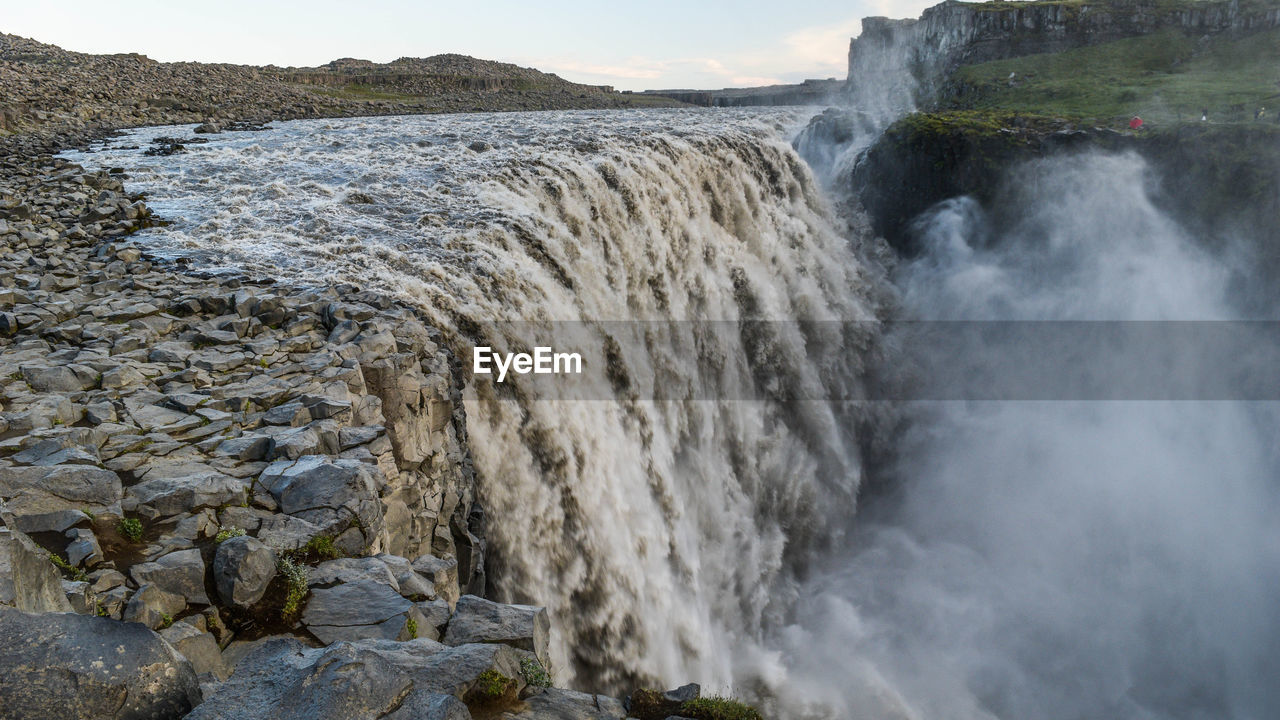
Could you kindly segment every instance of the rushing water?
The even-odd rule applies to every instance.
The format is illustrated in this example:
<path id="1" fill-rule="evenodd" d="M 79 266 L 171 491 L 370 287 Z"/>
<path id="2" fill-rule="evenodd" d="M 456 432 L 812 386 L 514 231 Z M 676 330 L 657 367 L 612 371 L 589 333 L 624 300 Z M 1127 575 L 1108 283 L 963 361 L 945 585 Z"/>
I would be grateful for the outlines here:
<path id="1" fill-rule="evenodd" d="M 839 221 L 810 170 L 786 142 L 806 114 L 775 111 L 635 111 L 421 117 L 292 122 L 267 132 L 220 135 L 173 158 L 145 158 L 135 146 L 182 129 L 152 128 L 115 141 L 88 161 L 122 168 L 171 226 L 141 236 L 159 251 L 300 282 L 350 282 L 415 303 L 464 354 L 474 342 L 516 348 L 535 336 L 593 347 L 598 383 L 569 398 L 567 381 L 470 382 L 466 399 L 472 448 L 489 517 L 490 581 L 499 598 L 545 604 L 552 610 L 557 681 L 622 693 L 635 681 L 703 684 L 757 698 L 782 718 L 1264 718 L 1276 715 L 1280 539 L 1273 437 L 1280 428 L 1273 405 L 1210 398 L 1187 402 L 1074 399 L 1069 391 L 993 402 L 868 403 L 802 401 L 797 398 L 860 398 L 870 377 L 901 381 L 896 329 L 877 320 L 1224 321 L 1236 318 L 1223 258 L 1208 255 L 1151 201 L 1152 178 L 1137 157 L 1082 156 L 1028 166 L 996 216 L 966 198 L 949 201 L 917 220 L 926 253 L 892 262 L 852 215 Z M 877 495 L 856 515 L 868 448 L 887 426 L 900 428 L 877 467 Z M 808 139 L 806 156 L 825 158 L 819 176 L 839 179 L 854 155 Z M 705 321 L 784 321 L 707 331 Z M 1075 348 L 1087 359 L 1109 358 L 1106 347 Z M 1178 372 L 1173 362 L 1150 364 L 1147 375 Z M 996 375 L 1025 370 L 995 357 Z"/>
<path id="2" fill-rule="evenodd" d="M 662 111 L 479 115 L 292 122 L 268 132 L 219 135 L 181 155 L 153 160 L 130 148 L 183 129 L 153 127 L 113 142 L 94 162 L 126 167 L 133 187 L 173 226 L 142 236 L 161 251 L 302 282 L 347 281 L 416 303 L 465 356 L 472 343 L 519 348 L 525 336 L 493 321 L 530 321 L 544 329 L 569 326 L 609 347 L 646 347 L 647 353 L 608 363 L 614 393 L 572 401 L 562 400 L 553 381 L 496 392 L 486 383 L 472 383 L 468 393 L 469 432 L 488 522 L 491 582 L 498 597 L 548 605 L 554 624 L 553 658 L 558 682 L 621 692 L 634 679 L 669 683 L 696 680 L 720 690 L 751 682 L 766 634 L 791 605 L 813 542 L 836 537 L 852 515 L 861 473 L 851 410 L 839 404 L 739 402 L 744 390 L 766 381 L 856 394 L 860 356 L 818 349 L 860 344 L 866 325 L 829 324 L 836 337 L 759 337 L 713 331 L 691 321 L 777 320 L 862 321 L 874 319 L 873 287 L 848 240 L 839 232 L 811 175 L 785 139 L 805 115 L 788 112 Z M 630 390 L 639 386 L 662 387 L 664 401 Z"/>

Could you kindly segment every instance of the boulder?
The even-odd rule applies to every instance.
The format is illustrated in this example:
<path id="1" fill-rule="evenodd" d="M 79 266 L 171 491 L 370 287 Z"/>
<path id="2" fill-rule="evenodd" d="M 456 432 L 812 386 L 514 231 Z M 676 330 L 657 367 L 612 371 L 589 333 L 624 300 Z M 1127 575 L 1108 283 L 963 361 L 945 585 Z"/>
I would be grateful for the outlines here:
<path id="1" fill-rule="evenodd" d="M 199 686 L 192 665 L 156 634 L 141 625 L 92 616 L 71 614 L 34 614 L 0 606 L 0 657 L 5 671 L 0 674 L 0 698 L 4 698 L 4 716 L 10 720 L 46 720 L 50 718 L 76 718 L 80 720 L 165 720 L 181 717 L 202 701 Z"/>
<path id="2" fill-rule="evenodd" d="M 181 595 L 165 591 L 153 585 L 143 585 L 130 598 L 122 613 L 122 619 L 128 622 L 137 622 L 154 629 L 171 624 L 176 617 L 186 609 L 186 602 Z"/>
<path id="3" fill-rule="evenodd" d="M 329 644 L 344 640 L 355 640 L 367 638 L 408 639 L 407 621 L 411 616 L 420 627 L 428 624 L 412 603 L 388 585 L 368 580 L 361 580 L 332 587 L 313 590 L 301 620 L 309 631 L 323 642 Z"/>
<path id="4" fill-rule="evenodd" d="M 472 595 L 464 595 L 459 599 L 445 635 L 444 642 L 449 645 L 461 645 L 471 643 L 501 643 L 534 653 L 544 667 L 550 668 L 549 643 L 549 619 L 545 608 L 522 605 L 504 605 Z"/>
<path id="5" fill-rule="evenodd" d="M 152 478 L 128 488 L 123 504 L 125 510 L 155 517 L 166 517 L 201 508 L 244 504 L 246 497 L 246 486 L 242 480 L 220 473 L 209 467 L 189 474 Z"/>
<path id="6" fill-rule="evenodd" d="M 208 605 L 210 601 L 205 590 L 205 564 L 198 549 L 190 549 L 167 554 L 152 562 L 138 564 L 133 566 L 130 572 L 134 580 L 140 586 L 151 584 L 167 592 L 184 597 L 187 603 L 203 604 Z"/>
<path id="7" fill-rule="evenodd" d="M 501 720 L 622 720 L 629 717 L 621 701 L 611 697 L 555 688 L 545 688 L 527 695 L 523 698 L 524 706 L 517 711 L 502 713 Z"/>
<path id="8" fill-rule="evenodd" d="M 325 648 L 308 648 L 293 638 L 268 641 L 239 661 L 231 678 L 216 688 L 204 704 L 187 716 L 187 720 L 211 720 L 227 718 L 270 718 L 277 720 L 463 720 L 469 716 L 459 702 L 477 686 L 481 674 L 489 669 L 515 680 L 515 691 L 520 691 L 519 651 L 503 645 L 467 645 L 451 648 L 427 639 L 405 641 L 369 640 L 337 643 Z"/>
<path id="9" fill-rule="evenodd" d="M 158 633 L 185 658 L 190 662 L 195 672 L 199 675 L 209 674 L 220 680 L 225 680 L 231 675 L 230 670 L 224 662 L 218 645 L 212 634 L 202 631 L 184 620 L 162 630 Z"/>
<path id="10" fill-rule="evenodd" d="M 73 609 L 64 592 L 61 575 L 50 560 L 50 553 L 13 525 L 11 516 L 5 515 L 4 520 L 6 528 L 0 530 L 0 603 L 33 612 L 72 612 Z"/>
<path id="11" fill-rule="evenodd" d="M 253 536 L 232 537 L 218 545 L 213 567 L 215 580 L 219 595 L 226 604 L 241 608 L 248 608 L 259 602 L 277 571 L 277 553 Z"/>
<path id="12" fill-rule="evenodd" d="M 4 500 L 8 510 L 18 516 L 39 515 L 69 510 L 78 511 L 85 509 L 95 512 L 119 514 L 122 492 L 120 476 L 109 470 L 81 465 L 59 465 L 50 467 L 0 467 L 0 500 Z"/>
<path id="13" fill-rule="evenodd" d="M 338 535 L 345 529 L 354 525 L 360 528 L 365 544 L 372 544 L 383 530 L 382 508 L 378 492 L 386 480 L 378 468 L 353 460 L 336 460 L 324 456 L 308 455 L 294 461 L 280 461 L 268 466 L 258 480 L 278 503 L 282 512 L 304 519 L 321 527 L 324 532 Z M 343 548 L 355 555 L 365 547 Z"/>

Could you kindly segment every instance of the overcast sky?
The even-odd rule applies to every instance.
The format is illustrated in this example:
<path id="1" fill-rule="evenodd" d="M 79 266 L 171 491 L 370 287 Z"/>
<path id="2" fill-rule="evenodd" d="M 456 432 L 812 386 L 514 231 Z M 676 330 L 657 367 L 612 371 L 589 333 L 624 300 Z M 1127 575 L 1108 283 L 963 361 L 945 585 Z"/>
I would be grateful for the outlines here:
<path id="1" fill-rule="evenodd" d="M 453 52 L 533 66 L 578 82 L 613 85 L 621 89 L 746 86 L 845 76 L 848 40 L 860 32 L 860 18 L 872 15 L 911 17 L 940 0 L 791 0 L 781 1 L 663 0 L 619 1 L 561 0 L 416 2 L 412 0 L 220 0 L 198 3 L 187 0 L 0 0 L 0 31 L 25 36 L 85 53 L 140 52 L 158 60 L 315 66 L 343 56 L 385 62 L 404 56 L 424 56 Z"/>

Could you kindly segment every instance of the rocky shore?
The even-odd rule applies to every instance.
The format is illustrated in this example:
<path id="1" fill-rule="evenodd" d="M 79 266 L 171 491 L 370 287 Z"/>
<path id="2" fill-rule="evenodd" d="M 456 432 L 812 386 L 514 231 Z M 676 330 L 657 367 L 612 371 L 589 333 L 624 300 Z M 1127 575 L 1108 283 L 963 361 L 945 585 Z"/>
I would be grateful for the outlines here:
<path id="1" fill-rule="evenodd" d="M 0 658 L 0 697 L 6 698 L 6 717 L 153 718 L 580 718 L 669 717 L 698 696 L 695 686 L 633 713 L 618 699 L 550 687 L 554 672 L 547 648 L 554 621 L 543 608 L 486 601 L 484 513 L 477 503 L 455 358 L 413 311 L 378 293 L 353 287 L 291 287 L 262 278 L 200 274 L 149 255 L 129 234 L 158 220 L 116 172 L 83 168 L 51 154 L 60 140 L 39 135 L 0 140 Z M 693 705 L 687 717 L 710 717 Z"/>
<path id="2" fill-rule="evenodd" d="M 129 127 L 209 122 L 214 125 L 287 119 L 455 112 L 640 107 L 680 105 L 674 99 L 617 93 L 611 88 L 574 83 L 534 69 L 452 54 L 423 58 L 402 58 L 386 65 L 345 58 L 317 68 L 281 68 L 186 62 L 161 63 L 138 54 L 95 55 L 73 52 L 31 39 L 0 33 L 0 135 L 34 150 L 51 141 L 61 146 L 77 144 L 102 132 Z"/>

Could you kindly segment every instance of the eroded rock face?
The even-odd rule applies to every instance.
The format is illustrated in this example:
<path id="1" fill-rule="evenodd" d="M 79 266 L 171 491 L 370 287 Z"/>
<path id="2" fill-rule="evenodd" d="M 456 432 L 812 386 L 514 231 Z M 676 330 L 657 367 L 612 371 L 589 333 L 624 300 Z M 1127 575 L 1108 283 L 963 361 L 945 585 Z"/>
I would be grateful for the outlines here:
<path id="1" fill-rule="evenodd" d="M 77 718 L 83 720 L 168 720 L 182 716 L 201 702 L 201 693 L 192 665 L 157 635 L 141 625 L 76 614 L 32 614 L 0 606 L 0 653 L 5 671 L 0 673 L 0 698 L 4 698 L 4 715 L 13 720 L 46 720 L 50 718 Z"/>
<path id="2" fill-rule="evenodd" d="M 62 588 L 60 575 L 49 560 L 49 554 L 26 535 L 11 525 L 12 516 L 4 516 L 5 527 L 0 528 L 0 604 L 13 606 L 19 609 L 34 612 L 69 612 L 73 609 Z"/>

